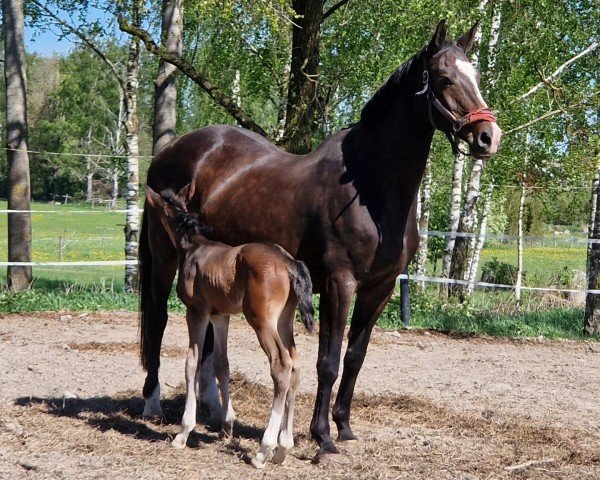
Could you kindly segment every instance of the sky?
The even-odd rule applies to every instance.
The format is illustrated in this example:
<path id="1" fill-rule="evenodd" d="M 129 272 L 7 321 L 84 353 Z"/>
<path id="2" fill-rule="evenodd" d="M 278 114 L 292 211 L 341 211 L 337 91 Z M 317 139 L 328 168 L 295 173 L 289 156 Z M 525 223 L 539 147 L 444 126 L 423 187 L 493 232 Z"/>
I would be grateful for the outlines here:
<path id="1" fill-rule="evenodd" d="M 65 38 L 60 38 L 60 32 L 59 28 L 51 26 L 44 31 L 38 28 L 31 27 L 26 17 L 25 22 L 25 48 L 28 53 L 35 53 L 41 56 L 65 55 L 73 48 L 76 38 L 71 35 Z M 94 20 L 99 20 L 103 23 L 108 23 L 107 13 L 97 9 L 90 9 L 87 14 L 89 19 Z M 64 12 L 59 12 L 58 16 L 72 25 L 77 26 L 77 20 L 73 20 Z"/>

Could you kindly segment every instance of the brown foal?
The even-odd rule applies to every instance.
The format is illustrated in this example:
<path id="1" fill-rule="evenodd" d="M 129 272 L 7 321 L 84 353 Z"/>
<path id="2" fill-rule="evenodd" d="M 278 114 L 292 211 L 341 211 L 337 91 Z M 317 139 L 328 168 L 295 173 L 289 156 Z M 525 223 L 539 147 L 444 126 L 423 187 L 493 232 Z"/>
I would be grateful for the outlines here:
<path id="1" fill-rule="evenodd" d="M 263 468 L 268 460 L 282 464 L 293 445 L 293 416 L 295 395 L 299 384 L 299 364 L 293 334 L 293 326 L 296 308 L 299 303 L 302 321 L 310 333 L 313 327 L 312 284 L 307 268 L 302 262 L 296 260 L 278 245 L 267 243 L 253 243 L 232 247 L 215 240 L 211 228 L 200 223 L 196 215 L 188 212 L 186 207 L 190 184 L 175 195 L 171 192 L 159 194 L 147 187 L 147 199 L 150 207 L 164 209 L 165 228 L 178 251 L 179 271 L 177 294 L 187 308 L 186 317 L 190 341 L 186 362 L 186 402 L 180 432 L 171 443 L 174 448 L 184 448 L 189 434 L 196 425 L 196 407 L 199 396 L 201 357 L 206 329 L 210 320 L 214 329 L 214 368 L 221 392 L 222 406 L 222 436 L 231 437 L 235 417 L 229 393 L 229 366 L 227 354 L 227 342 L 229 315 L 243 312 L 248 322 L 255 331 L 259 342 L 269 360 L 274 387 L 274 397 L 270 418 L 258 452 L 251 462 L 254 467 Z"/>

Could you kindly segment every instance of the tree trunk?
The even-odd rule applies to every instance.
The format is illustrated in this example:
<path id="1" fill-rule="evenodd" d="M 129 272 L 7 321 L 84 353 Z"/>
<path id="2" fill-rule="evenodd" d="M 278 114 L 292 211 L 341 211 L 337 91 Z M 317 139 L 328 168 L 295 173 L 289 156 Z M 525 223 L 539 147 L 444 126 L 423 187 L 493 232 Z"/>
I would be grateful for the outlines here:
<path id="1" fill-rule="evenodd" d="M 588 229 L 588 239 L 595 242 L 588 244 L 587 267 L 587 276 L 588 290 L 600 290 L 600 186 L 600 156 L 597 163 L 596 175 L 594 179 L 590 204 L 591 206 L 591 211 Z M 600 335 L 600 294 L 588 292 L 586 295 L 586 306 L 584 324 L 584 334 L 589 335 Z"/>
<path id="2" fill-rule="evenodd" d="M 116 208 L 118 195 L 118 188 L 119 170 L 115 167 L 109 171 L 111 178 L 112 183 L 111 196 L 111 201 L 110 206 L 113 210 Z"/>
<path id="3" fill-rule="evenodd" d="M 139 156 L 138 133 L 137 100 L 139 61 L 139 40 L 133 36 L 130 41 L 128 59 L 126 67 L 126 88 L 124 98 L 124 107 L 125 145 L 127 165 L 127 177 L 125 197 L 126 201 L 125 244 L 125 260 L 136 260 L 138 256 L 139 210 Z M 137 290 L 137 279 L 138 269 L 137 265 L 126 265 L 124 286 L 125 292 L 132 292 Z M 160 142 L 169 136 L 167 130 L 161 130 L 162 134 L 154 137 Z M 163 121 L 162 126 L 166 125 L 175 116 L 165 115 L 169 120 Z M 169 105 L 162 103 L 162 108 L 169 109 Z M 173 113 L 176 105 L 172 103 Z"/>
<path id="4" fill-rule="evenodd" d="M 417 276 L 426 276 L 426 266 L 428 251 L 428 238 L 427 231 L 429 227 L 432 175 L 431 166 L 431 162 L 428 158 L 425 169 L 419 193 L 419 215 L 418 219 L 419 237 L 419 247 L 416 258 L 417 270 Z M 422 293 L 425 289 L 425 281 L 419 281 L 419 287 Z"/>
<path id="5" fill-rule="evenodd" d="M 30 205 L 30 180 L 28 150 L 27 110 L 26 87 L 26 68 L 23 38 L 24 29 L 23 18 L 23 0 L 3 0 L 3 27 L 6 97 L 6 126 L 8 174 L 8 210 L 25 210 L 25 213 L 8 213 L 8 262 L 31 262 L 31 230 Z M 28 266 L 8 266 L 7 271 L 7 281 L 9 290 L 17 292 L 29 288 L 32 278 L 32 269 Z"/>
<path id="6" fill-rule="evenodd" d="M 161 149 L 175 137 L 176 131 L 177 80 L 177 67 L 161 59 L 155 84 L 154 122 L 153 129 L 153 155 L 157 154 Z M 182 0 L 162 0 L 162 43 L 168 52 L 181 56 L 182 52 L 183 9 Z"/>
<path id="7" fill-rule="evenodd" d="M 523 237 L 524 233 L 523 224 L 524 211 L 526 196 L 526 174 L 524 173 L 523 175 L 520 193 L 518 214 L 517 243 L 517 276 L 515 286 L 515 293 L 517 308 L 521 307 L 521 292 L 523 272 Z"/>
<path id="8" fill-rule="evenodd" d="M 286 112 L 286 122 L 282 148 L 292 153 L 301 154 L 309 152 L 312 147 L 312 139 L 316 130 L 315 114 L 318 104 L 317 100 L 319 79 L 319 49 L 320 27 L 323 17 L 324 0 L 293 0 L 292 5 L 297 15 L 293 23 L 291 61 Z"/>
<path id="9" fill-rule="evenodd" d="M 92 166 L 93 163 L 91 157 L 87 157 L 86 172 L 86 200 L 89 204 L 93 202 L 93 178 L 94 172 Z"/>
<path id="10" fill-rule="evenodd" d="M 475 282 L 476 280 L 479 263 L 482 249 L 485 243 L 485 237 L 487 232 L 487 228 L 491 204 L 493 189 L 493 187 L 491 183 L 484 194 L 484 204 L 479 230 L 479 234 L 474 244 L 473 252 L 470 263 L 468 278 L 469 282 Z M 471 284 L 468 287 L 468 292 L 472 293 L 475 287 Z"/>
<path id="11" fill-rule="evenodd" d="M 450 199 L 451 204 L 447 232 L 452 233 L 457 231 L 459 225 L 462 194 L 462 187 L 464 167 L 465 157 L 459 153 L 454 157 L 454 164 L 452 180 L 451 198 Z M 449 279 L 452 258 L 456 237 L 450 236 L 445 237 L 445 246 L 443 260 L 442 276 Z"/>
<path id="12" fill-rule="evenodd" d="M 464 206 L 459 220 L 458 233 L 473 234 L 477 223 L 477 203 L 480 196 L 480 182 L 484 167 L 484 160 L 478 159 L 474 159 L 468 185 L 466 190 Z M 453 279 L 464 280 L 466 276 L 470 242 L 469 238 L 460 236 L 456 239 L 450 269 L 450 277 Z M 450 285 L 449 292 L 452 294 L 458 294 L 461 299 L 464 299 L 465 289 L 463 285 Z"/>

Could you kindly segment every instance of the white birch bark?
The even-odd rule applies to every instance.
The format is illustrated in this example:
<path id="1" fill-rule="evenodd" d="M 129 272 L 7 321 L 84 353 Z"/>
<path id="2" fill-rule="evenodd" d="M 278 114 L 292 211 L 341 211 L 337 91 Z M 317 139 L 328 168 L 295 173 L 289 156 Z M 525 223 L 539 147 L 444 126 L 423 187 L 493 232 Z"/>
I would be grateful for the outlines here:
<path id="1" fill-rule="evenodd" d="M 432 177 L 431 162 L 428 158 L 426 165 L 418 197 L 418 216 L 419 246 L 416 257 L 417 276 L 426 276 L 426 266 L 428 251 L 428 237 L 427 232 L 429 228 Z M 420 280 L 418 284 L 422 293 L 425 289 L 425 282 Z"/>
<path id="2" fill-rule="evenodd" d="M 139 64 L 139 40 L 135 37 L 131 37 L 129 48 L 129 53 L 126 68 L 126 84 L 124 108 L 125 113 L 124 122 L 126 137 L 125 141 L 127 166 L 127 178 L 125 196 L 126 202 L 125 247 L 125 260 L 136 260 L 138 256 L 139 210 L 139 155 L 138 132 L 137 99 Z M 125 280 L 124 287 L 126 292 L 131 292 L 137 290 L 137 277 L 138 269 L 137 265 L 125 265 Z"/>
<path id="3" fill-rule="evenodd" d="M 596 174 L 594 179 L 590 204 L 591 208 L 590 217 L 588 228 L 588 239 L 592 241 L 600 242 L 600 209 L 598 208 L 600 204 L 600 154 L 597 159 Z M 584 333 L 587 335 L 600 335 L 600 294 L 588 292 L 586 295 L 586 307 L 584 321 Z M 588 243 L 587 266 L 587 276 L 588 290 L 596 290 L 600 289 L 600 243 Z"/>
<path id="4" fill-rule="evenodd" d="M 450 212 L 447 230 L 450 234 L 456 232 L 459 224 L 463 189 L 463 177 L 465 157 L 459 153 L 454 157 L 454 163 L 452 181 L 452 186 L 450 200 Z M 442 271 L 442 276 L 449 279 L 452 258 L 456 237 L 450 235 L 445 238 L 445 244 Z"/>
<path id="5" fill-rule="evenodd" d="M 526 195 L 526 175 L 524 172 L 520 192 L 518 216 L 517 241 L 517 276 L 515 286 L 515 293 L 517 308 L 521 307 L 521 292 L 523 272 L 523 222 L 524 210 Z"/>
<path id="6" fill-rule="evenodd" d="M 6 139 L 8 170 L 7 176 L 8 184 L 8 210 L 30 210 L 30 182 L 28 148 L 27 101 L 26 78 L 26 62 L 24 44 L 24 25 L 23 0 L 2 0 L 3 19 L 4 65 L 6 100 Z M 12 262 L 31 262 L 31 220 L 30 213 L 8 213 L 8 260 Z M 7 271 L 7 280 L 9 291 L 20 291 L 29 288 L 32 278 L 32 269 L 28 266 L 8 266 Z"/>
<path id="7" fill-rule="evenodd" d="M 485 243 L 485 239 L 491 205 L 493 189 L 493 185 L 490 184 L 484 194 L 484 204 L 481 216 L 479 231 L 478 235 L 474 241 L 474 246 L 472 247 L 473 253 L 470 262 L 468 277 L 469 282 L 476 282 L 476 278 L 479 264 L 482 249 Z M 472 283 L 468 284 L 468 292 L 471 293 L 474 291 L 474 287 Z"/>

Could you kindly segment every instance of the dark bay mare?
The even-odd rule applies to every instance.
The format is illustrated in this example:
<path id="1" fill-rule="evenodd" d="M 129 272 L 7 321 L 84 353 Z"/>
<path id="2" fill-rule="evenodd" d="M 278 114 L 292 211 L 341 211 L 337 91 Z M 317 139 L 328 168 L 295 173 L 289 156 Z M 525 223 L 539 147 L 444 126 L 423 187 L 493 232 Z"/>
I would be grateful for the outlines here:
<path id="1" fill-rule="evenodd" d="M 435 128 L 445 131 L 454 147 L 458 136 L 468 143 L 473 156 L 485 159 L 497 152 L 501 132 L 479 91 L 477 73 L 465 55 L 472 46 L 476 25 L 454 43 L 446 39 L 445 21 L 441 21 L 428 45 L 395 71 L 363 109 L 358 123 L 329 137 L 317 149 L 303 157 L 285 153 L 257 134 L 234 126 L 212 126 L 191 132 L 172 142 L 155 157 L 148 173 L 147 185 L 157 192 L 177 192 L 191 181 L 189 211 L 197 212 L 202 220 L 213 228 L 218 240 L 230 245 L 258 242 L 277 243 L 296 258 L 305 262 L 311 274 L 315 291 L 320 293 L 319 349 L 317 363 L 318 387 L 310 432 L 320 445 L 320 454 L 338 452 L 330 436 L 329 413 L 332 387 L 338 376 L 342 342 L 351 301 L 356 295 L 342 377 L 332 412 L 341 441 L 355 439 L 350 426 L 350 406 L 356 382 L 376 320 L 393 293 L 396 279 L 416 253 L 418 241 L 414 200 L 419 187 Z M 167 320 L 167 300 L 177 267 L 177 253 L 161 221 L 161 211 L 146 204 L 141 234 L 141 361 L 148 373 L 144 387 L 147 414 L 160 413 L 158 372 L 161 340 Z"/>

